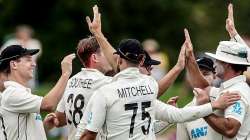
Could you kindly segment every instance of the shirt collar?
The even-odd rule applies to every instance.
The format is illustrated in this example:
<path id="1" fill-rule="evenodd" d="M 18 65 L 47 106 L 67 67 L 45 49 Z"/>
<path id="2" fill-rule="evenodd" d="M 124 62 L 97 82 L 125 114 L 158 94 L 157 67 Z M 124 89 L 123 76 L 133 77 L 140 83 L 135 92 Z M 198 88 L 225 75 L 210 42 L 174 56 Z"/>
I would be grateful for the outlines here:
<path id="1" fill-rule="evenodd" d="M 24 89 L 28 91 L 29 92 L 31 92 L 31 89 L 24 86 L 14 81 L 5 81 L 4 83 L 4 87 L 7 88 L 10 86 L 20 88 L 20 89 Z"/>
<path id="2" fill-rule="evenodd" d="M 94 72 L 99 74 L 104 75 L 103 73 L 96 69 L 90 68 L 81 68 L 81 71 L 85 71 Z"/>
<path id="3" fill-rule="evenodd" d="M 114 76 L 114 79 L 116 79 L 120 77 L 126 77 L 126 76 L 130 78 L 133 76 L 136 77 L 138 76 L 139 73 L 140 75 L 139 68 L 135 67 L 130 67 L 128 68 L 127 68 L 121 71 Z"/>
<path id="4" fill-rule="evenodd" d="M 240 75 L 238 76 L 237 76 L 226 81 L 221 84 L 221 88 L 225 89 L 231 86 L 240 82 L 246 82 L 246 77 L 244 75 Z"/>

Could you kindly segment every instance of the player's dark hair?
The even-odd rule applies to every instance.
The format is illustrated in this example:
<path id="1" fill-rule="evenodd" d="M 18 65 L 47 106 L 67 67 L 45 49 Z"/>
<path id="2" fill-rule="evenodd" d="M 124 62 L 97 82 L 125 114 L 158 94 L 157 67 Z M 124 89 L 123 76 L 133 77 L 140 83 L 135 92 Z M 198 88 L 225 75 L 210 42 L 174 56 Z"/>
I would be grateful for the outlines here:
<path id="1" fill-rule="evenodd" d="M 100 51 L 100 47 L 95 37 L 91 36 L 87 38 L 85 38 L 79 41 L 77 48 L 77 55 L 82 64 L 86 67 L 90 66 L 89 65 L 89 61 L 90 57 L 93 53 L 99 53 Z"/>
<path id="2" fill-rule="evenodd" d="M 7 74 L 10 74 L 11 73 L 10 62 L 11 61 L 6 61 L 2 62 L 2 64 L 0 66 L 0 72 Z M 19 57 L 18 57 L 12 60 L 19 61 L 20 61 Z"/>
<path id="3" fill-rule="evenodd" d="M 241 72 L 242 75 L 243 73 L 243 72 L 247 70 L 247 66 L 245 65 L 231 64 L 232 69 L 236 72 Z"/>

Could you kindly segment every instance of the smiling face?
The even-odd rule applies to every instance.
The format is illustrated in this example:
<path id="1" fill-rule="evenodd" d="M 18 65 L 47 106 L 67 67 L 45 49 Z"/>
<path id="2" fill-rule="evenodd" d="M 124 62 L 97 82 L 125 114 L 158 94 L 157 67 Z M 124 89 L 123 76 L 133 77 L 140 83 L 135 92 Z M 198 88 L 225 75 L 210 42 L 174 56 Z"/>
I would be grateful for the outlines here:
<path id="1" fill-rule="evenodd" d="M 28 81 L 33 78 L 33 72 L 36 65 L 36 64 L 32 58 L 32 56 L 30 55 L 26 55 L 16 60 L 12 60 L 10 63 L 11 71 L 15 71 L 19 77 L 23 79 Z"/>

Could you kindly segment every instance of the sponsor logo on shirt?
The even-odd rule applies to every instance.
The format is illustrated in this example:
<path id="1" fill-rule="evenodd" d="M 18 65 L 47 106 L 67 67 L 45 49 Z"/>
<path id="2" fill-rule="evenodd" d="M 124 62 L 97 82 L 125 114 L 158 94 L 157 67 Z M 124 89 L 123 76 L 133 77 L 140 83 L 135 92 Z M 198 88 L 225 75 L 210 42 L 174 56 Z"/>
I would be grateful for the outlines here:
<path id="1" fill-rule="evenodd" d="M 206 125 L 205 127 L 201 127 L 192 129 L 191 132 L 192 139 L 195 139 L 206 136 L 207 134 L 208 128 Z"/>
<path id="2" fill-rule="evenodd" d="M 242 109 L 242 108 L 239 102 L 235 102 L 235 104 L 233 106 L 233 112 L 238 114 L 241 115 Z"/>

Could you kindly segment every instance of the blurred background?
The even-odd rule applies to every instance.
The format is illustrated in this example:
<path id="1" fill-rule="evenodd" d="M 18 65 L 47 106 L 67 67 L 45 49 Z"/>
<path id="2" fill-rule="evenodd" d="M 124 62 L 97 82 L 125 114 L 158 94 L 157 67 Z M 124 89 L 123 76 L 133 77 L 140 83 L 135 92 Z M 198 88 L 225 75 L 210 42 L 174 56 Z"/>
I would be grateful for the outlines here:
<path id="1" fill-rule="evenodd" d="M 35 93 L 42 95 L 48 91 L 56 81 L 60 74 L 60 62 L 65 55 L 75 51 L 77 43 L 80 39 L 90 35 L 85 19 L 87 15 L 92 16 L 92 6 L 97 4 L 102 14 L 102 28 L 103 32 L 114 47 L 116 47 L 121 39 L 128 38 L 135 38 L 146 44 L 144 40 L 151 39 L 151 43 L 153 38 L 154 51 L 158 53 L 156 57 L 160 57 L 163 63 L 161 67 L 163 75 L 175 64 L 177 59 L 180 48 L 184 40 L 184 35 L 183 30 L 185 27 L 189 29 L 195 52 L 215 51 L 219 40 L 230 40 L 225 28 L 225 20 L 227 16 L 227 6 L 230 1 L 234 4 L 234 10 L 235 24 L 239 33 L 247 38 L 250 34 L 250 7 L 249 0 L 191 0 L 110 0 L 106 1 L 96 0 L 6 0 L 0 0 L 0 45 L 3 49 L 9 43 L 21 39 L 23 44 L 28 44 L 32 47 L 41 48 L 42 52 L 35 58 L 38 63 L 36 74 L 35 72 L 36 77 L 31 85 Z M 182 79 L 184 74 L 182 75 L 166 94 L 162 97 L 162 101 L 168 99 L 170 96 L 177 95 L 181 96 L 179 103 L 180 108 L 192 99 L 192 94 L 185 94 L 190 91 L 185 90 L 185 84 Z M 74 60 L 74 74 L 80 70 L 80 64 L 78 60 Z M 155 76 L 160 78 L 162 73 Z"/>

